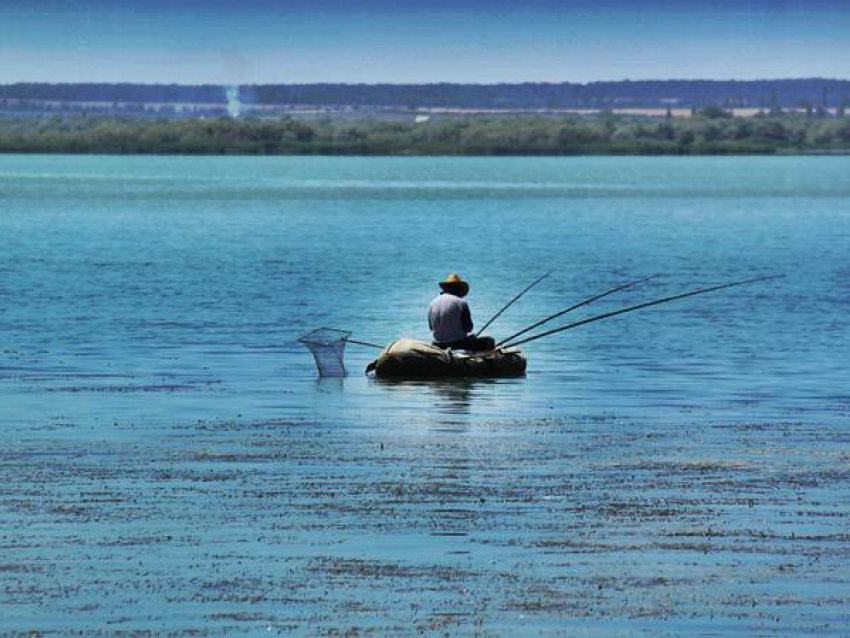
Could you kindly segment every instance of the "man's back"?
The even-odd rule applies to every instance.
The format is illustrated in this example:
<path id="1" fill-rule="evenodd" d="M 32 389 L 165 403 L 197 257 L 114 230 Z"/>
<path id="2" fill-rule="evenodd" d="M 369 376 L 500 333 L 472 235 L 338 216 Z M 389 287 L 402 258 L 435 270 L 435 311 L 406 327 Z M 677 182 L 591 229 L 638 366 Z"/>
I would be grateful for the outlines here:
<path id="1" fill-rule="evenodd" d="M 464 300 L 452 294 L 444 293 L 433 300 L 430 305 L 429 316 L 429 325 L 432 331 L 434 341 L 438 343 L 451 343 L 465 339 L 467 335 L 473 328 L 469 308 Z"/>

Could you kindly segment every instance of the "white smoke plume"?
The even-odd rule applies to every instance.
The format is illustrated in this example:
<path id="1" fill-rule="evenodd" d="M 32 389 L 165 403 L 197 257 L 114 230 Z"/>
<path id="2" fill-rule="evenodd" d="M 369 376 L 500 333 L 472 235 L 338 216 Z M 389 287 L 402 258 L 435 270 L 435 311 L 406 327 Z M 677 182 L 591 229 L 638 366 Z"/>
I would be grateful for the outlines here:
<path id="1" fill-rule="evenodd" d="M 226 86 L 226 95 L 228 115 L 233 118 L 238 118 L 241 111 L 241 103 L 239 97 L 239 86 L 237 85 Z"/>

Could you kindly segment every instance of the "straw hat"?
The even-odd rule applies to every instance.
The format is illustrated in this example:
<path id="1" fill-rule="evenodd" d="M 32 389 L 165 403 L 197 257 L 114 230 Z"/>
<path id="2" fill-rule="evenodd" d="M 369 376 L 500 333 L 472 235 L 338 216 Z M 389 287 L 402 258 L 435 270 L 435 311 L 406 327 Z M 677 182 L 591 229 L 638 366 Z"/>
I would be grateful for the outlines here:
<path id="1" fill-rule="evenodd" d="M 463 280 L 457 273 L 451 273 L 446 278 L 446 279 L 438 284 L 443 291 L 463 298 L 469 291 L 469 284 Z"/>

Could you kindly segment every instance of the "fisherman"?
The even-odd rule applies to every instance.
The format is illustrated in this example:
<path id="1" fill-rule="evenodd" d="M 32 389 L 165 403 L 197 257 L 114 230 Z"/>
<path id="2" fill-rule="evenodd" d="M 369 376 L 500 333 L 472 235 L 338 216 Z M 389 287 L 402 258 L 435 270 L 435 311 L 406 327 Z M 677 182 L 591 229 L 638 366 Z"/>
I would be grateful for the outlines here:
<path id="1" fill-rule="evenodd" d="M 469 284 L 461 279 L 459 275 L 452 273 L 446 279 L 438 284 L 443 292 L 431 302 L 429 313 L 429 326 L 432 332 L 434 345 L 441 348 L 474 351 L 485 351 L 495 349 L 495 340 L 489 337 L 478 337 L 473 334 L 473 324 L 469 307 L 467 303 L 463 298 L 469 293 Z"/>

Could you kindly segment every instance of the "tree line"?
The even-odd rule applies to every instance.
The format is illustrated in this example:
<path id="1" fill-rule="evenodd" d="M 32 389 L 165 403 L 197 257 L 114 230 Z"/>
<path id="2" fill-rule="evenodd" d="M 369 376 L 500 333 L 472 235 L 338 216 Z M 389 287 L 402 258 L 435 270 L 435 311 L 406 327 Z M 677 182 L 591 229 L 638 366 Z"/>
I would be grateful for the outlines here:
<path id="1" fill-rule="evenodd" d="M 268 85 L 240 85 L 240 99 L 250 104 L 328 105 L 376 106 L 515 109 L 662 107 L 670 105 L 701 108 L 714 104 L 728 107 L 791 108 L 850 106 L 850 80 L 804 79 L 735 81 L 729 80 L 655 80 L 576 83 L 552 83 L 540 82 L 491 84 L 487 85 L 446 83 L 422 84 L 382 84 L 360 85 L 336 84 Z"/>
<path id="2" fill-rule="evenodd" d="M 557 118 L 534 117 L 442 119 L 418 122 L 320 120 L 311 122 L 287 118 L 275 120 L 222 118 L 211 120 L 154 121 L 94 116 L 0 119 L 0 152 L 142 154 L 256 154 L 469 155 L 672 154 L 735 154 L 793 152 L 847 152 L 850 147 L 850 117 L 835 117 L 780 114 L 743 118 L 730 117 L 721 109 L 709 109 L 690 118 L 651 119 L 606 115 L 591 119 L 574 116 Z"/>
<path id="3" fill-rule="evenodd" d="M 643 107 L 662 107 L 670 105 L 701 108 L 714 104 L 730 107 L 783 108 L 850 106 L 850 81 L 819 78 L 772 80 L 655 80 L 570 83 L 537 82 L 485 84 L 443 83 L 417 84 L 357 84 L 335 83 L 242 85 L 238 87 L 238 99 L 246 104 L 424 108 L 442 107 L 451 108 L 529 109 Z M 0 100 L 209 104 L 227 104 L 227 87 L 222 85 L 197 85 L 110 83 L 17 83 L 0 85 Z"/>

